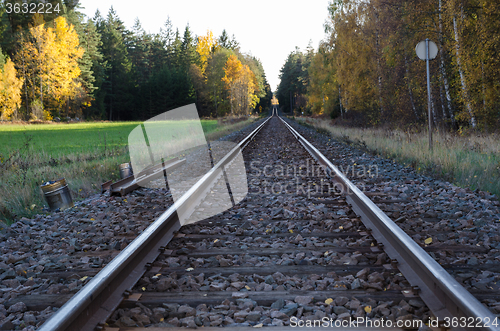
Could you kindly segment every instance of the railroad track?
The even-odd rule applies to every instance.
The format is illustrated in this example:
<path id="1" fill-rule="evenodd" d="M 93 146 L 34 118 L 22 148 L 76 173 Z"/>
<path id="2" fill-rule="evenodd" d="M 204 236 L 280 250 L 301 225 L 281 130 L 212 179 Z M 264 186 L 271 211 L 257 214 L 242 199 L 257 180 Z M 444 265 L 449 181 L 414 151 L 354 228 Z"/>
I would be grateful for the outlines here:
<path id="1" fill-rule="evenodd" d="M 492 299 L 486 294 L 472 295 L 462 287 L 427 253 L 440 249 L 432 246 L 422 247 L 412 240 L 318 151 L 282 118 L 274 116 L 264 122 L 227 155 L 179 201 L 175 203 L 129 245 L 99 272 L 89 273 L 92 279 L 55 314 L 41 326 L 41 330 L 131 330 L 147 326 L 166 327 L 181 327 L 296 326 L 326 319 L 335 325 L 359 318 L 365 328 L 384 325 L 367 322 L 384 319 L 387 326 L 419 329 L 419 321 L 429 322 L 431 315 L 444 322 L 447 317 L 481 318 L 479 323 L 496 318 L 478 299 Z M 230 166 L 232 158 L 240 154 L 242 148 L 246 167 L 249 189 L 247 198 L 229 210 L 199 222 L 181 227 L 182 215 L 193 213 L 192 201 L 199 201 L 221 174 L 221 169 Z M 53 297 L 55 307 L 68 300 L 69 296 Z M 449 252 L 462 252 L 464 247 L 446 247 Z M 490 323 L 485 329 L 498 329 Z"/>

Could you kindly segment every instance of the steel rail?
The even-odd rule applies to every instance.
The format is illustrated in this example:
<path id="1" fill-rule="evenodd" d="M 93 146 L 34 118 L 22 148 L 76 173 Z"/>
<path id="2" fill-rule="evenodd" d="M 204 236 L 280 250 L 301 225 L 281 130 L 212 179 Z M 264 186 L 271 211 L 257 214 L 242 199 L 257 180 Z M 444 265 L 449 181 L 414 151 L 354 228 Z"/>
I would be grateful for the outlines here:
<path id="1" fill-rule="evenodd" d="M 270 118 L 269 117 L 220 160 L 217 164 L 194 185 L 178 200 L 107 265 L 85 286 L 67 302 L 41 326 L 40 331 L 79 330 L 104 330 L 104 323 L 118 306 L 125 295 L 126 298 L 130 290 L 148 269 L 160 253 L 163 247 L 168 244 L 173 237 L 175 232 L 180 229 L 179 215 L 189 212 L 192 208 L 191 203 L 201 200 L 201 197 L 220 175 L 224 166 L 232 161 L 260 131 Z"/>
<path id="2" fill-rule="evenodd" d="M 333 179 L 344 191 L 348 202 L 367 228 L 372 229 L 372 234 L 377 241 L 383 244 L 383 248 L 390 258 L 398 261 L 398 268 L 412 286 L 418 286 L 419 295 L 435 316 L 442 322 L 446 317 L 452 320 L 463 317 L 467 319 L 467 323 L 472 320 L 471 326 L 489 320 L 489 327 L 479 328 L 485 330 L 500 330 L 492 324 L 495 320 L 495 315 L 491 312 L 461 285 L 397 225 L 341 172 L 324 155 L 302 136 L 289 124 L 283 118 L 279 117 L 282 122 L 310 154 L 314 158 L 320 163 Z M 456 330 L 477 330 L 478 328 L 469 328 L 452 328 Z"/>
<path id="3" fill-rule="evenodd" d="M 180 159 L 176 157 L 176 158 L 167 161 L 167 162 L 157 165 L 138 174 L 129 176 L 114 183 L 111 181 L 101 184 L 102 192 L 103 193 L 109 189 L 111 195 L 119 195 L 124 196 L 129 193 L 143 186 L 147 183 L 153 180 L 162 177 L 165 170 L 167 173 L 187 163 L 185 159 Z"/>

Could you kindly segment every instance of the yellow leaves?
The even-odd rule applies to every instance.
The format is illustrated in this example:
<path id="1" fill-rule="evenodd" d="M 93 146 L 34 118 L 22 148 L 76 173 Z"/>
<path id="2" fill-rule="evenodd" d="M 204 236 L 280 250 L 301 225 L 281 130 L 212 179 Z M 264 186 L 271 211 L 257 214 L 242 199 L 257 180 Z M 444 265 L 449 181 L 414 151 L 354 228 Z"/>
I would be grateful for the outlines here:
<path id="1" fill-rule="evenodd" d="M 26 75 L 32 87 L 35 91 L 37 99 L 44 100 L 50 99 L 61 107 L 70 98 L 74 97 L 78 92 L 80 84 L 77 80 L 81 73 L 78 62 L 84 53 L 84 49 L 79 47 L 79 37 L 74 29 L 73 25 L 67 23 L 66 19 L 61 16 L 54 20 L 53 24 L 46 28 L 44 24 L 36 24 L 29 29 L 29 34 L 21 40 L 22 55 L 18 56 L 16 62 L 22 65 L 26 70 Z M 35 16 L 34 21 L 41 20 L 42 18 Z M 51 114 L 43 114 L 47 119 Z"/>
<path id="2" fill-rule="evenodd" d="M 226 62 L 224 69 L 225 76 L 222 79 L 230 93 L 231 107 L 232 114 L 246 114 L 249 110 L 249 108 L 255 108 L 259 100 L 255 93 L 258 89 L 258 84 L 255 75 L 248 65 L 243 65 L 238 59 L 236 55 L 231 55 Z"/>
<path id="3" fill-rule="evenodd" d="M 17 77 L 17 72 L 13 63 L 9 57 L 4 66 L 3 70 L 4 71 L 0 70 L 1 75 L 0 78 L 0 114 L 2 119 L 9 119 L 12 114 L 16 109 L 20 107 L 21 103 L 21 91 L 23 84 L 24 80 Z"/>
<path id="4" fill-rule="evenodd" d="M 241 71 L 243 66 L 242 64 L 238 59 L 236 55 L 231 55 L 228 59 L 226 63 L 224 69 L 225 75 L 222 79 L 224 83 L 225 82 L 227 86 L 230 86 L 234 80 L 236 80 L 237 77 Z"/>
<path id="5" fill-rule="evenodd" d="M 252 289 L 247 285 L 246 284 L 245 289 L 250 290 Z"/>
<path id="6" fill-rule="evenodd" d="M 372 307 L 370 306 L 365 306 L 364 309 L 364 311 L 368 314 L 372 312 Z"/>
<path id="7" fill-rule="evenodd" d="M 333 303 L 334 300 L 331 298 L 329 298 L 325 300 L 325 302 L 327 305 L 331 305 L 329 304 Z"/>
<path id="8" fill-rule="evenodd" d="M 209 56 L 217 46 L 217 42 L 214 38 L 212 30 L 208 30 L 206 36 L 202 36 L 198 37 L 198 43 L 196 49 L 197 53 L 200 55 L 201 69 L 202 73 L 204 73 L 207 66 Z"/>
<path id="9" fill-rule="evenodd" d="M 61 16 L 54 20 L 55 24 L 55 45 L 57 52 L 56 70 L 53 74 L 56 81 L 57 82 L 54 87 L 54 95 L 56 100 L 63 103 L 68 98 L 76 95 L 77 89 L 80 85 L 75 79 L 79 77 L 81 72 L 77 61 L 83 56 L 84 50 L 79 47 L 79 39 L 73 25 L 68 25 L 65 18 Z"/>
<path id="10" fill-rule="evenodd" d="M 83 282 L 87 279 L 88 279 L 88 276 L 84 276 L 84 277 L 79 280 Z"/>
<path id="11" fill-rule="evenodd" d="M 431 244 L 433 241 L 431 237 L 430 237 L 426 239 L 425 239 L 424 243 L 427 245 Z"/>
<path id="12" fill-rule="evenodd" d="M 290 229 L 289 232 L 293 234 L 294 233 L 292 229 Z"/>

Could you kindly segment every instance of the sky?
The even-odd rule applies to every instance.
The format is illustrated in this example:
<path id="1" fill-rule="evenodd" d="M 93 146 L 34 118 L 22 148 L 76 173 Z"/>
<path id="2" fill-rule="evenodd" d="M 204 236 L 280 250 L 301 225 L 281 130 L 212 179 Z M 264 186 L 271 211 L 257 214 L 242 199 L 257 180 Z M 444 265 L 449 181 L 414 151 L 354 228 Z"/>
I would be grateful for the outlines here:
<path id="1" fill-rule="evenodd" d="M 112 6 L 127 28 L 131 28 L 136 18 L 140 20 L 143 27 L 147 32 L 158 33 L 169 16 L 175 29 L 177 27 L 182 34 L 187 23 L 194 35 L 205 35 L 208 29 L 212 30 L 215 36 L 219 37 L 224 29 L 240 43 L 241 51 L 252 55 L 261 60 L 269 83 L 274 93 L 279 82 L 279 72 L 289 54 L 298 46 L 301 50 L 305 50 L 309 43 L 317 50 L 320 40 L 325 39 L 324 24 L 328 16 L 328 0 L 254 0 L 250 1 L 218 0 L 145 0 L 139 1 L 121 0 L 80 0 L 82 12 L 92 18 L 98 8 L 104 17 Z"/>

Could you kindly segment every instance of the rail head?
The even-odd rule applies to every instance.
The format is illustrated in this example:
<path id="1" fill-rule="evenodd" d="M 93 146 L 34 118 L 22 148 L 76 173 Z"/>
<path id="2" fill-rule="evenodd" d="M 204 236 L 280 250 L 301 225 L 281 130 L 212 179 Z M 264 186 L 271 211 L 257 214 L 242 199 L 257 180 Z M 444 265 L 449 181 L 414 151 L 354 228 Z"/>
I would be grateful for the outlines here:
<path id="1" fill-rule="evenodd" d="M 316 148 L 301 135 L 288 123 L 280 117 L 281 121 L 312 156 L 329 172 L 336 182 L 343 186 L 348 201 L 367 227 L 371 229 L 376 240 L 384 244 L 384 249 L 392 259 L 398 260 L 398 267 L 411 284 L 419 287 L 421 297 L 436 317 L 441 320 L 445 318 L 462 317 L 493 321 L 497 320 L 494 314 L 490 311 L 462 286 L 440 265 L 430 256 L 359 189 L 334 165 Z M 485 326 L 479 329 L 490 330 L 499 330 L 499 328 L 490 323 L 489 327 Z"/>
<path id="2" fill-rule="evenodd" d="M 124 292 L 132 287 L 140 278 L 146 270 L 146 264 L 155 260 L 158 255 L 161 247 L 167 244 L 173 238 L 175 231 L 179 230 L 181 226 L 177 213 L 178 210 L 185 210 L 191 201 L 196 200 L 201 192 L 205 189 L 209 182 L 219 175 L 221 169 L 253 140 L 271 117 L 269 117 L 255 129 L 227 154 L 207 173 L 177 201 L 121 252 L 53 315 L 41 326 L 40 331 L 79 330 L 92 330 L 107 319 L 121 302 L 121 298 Z"/>

